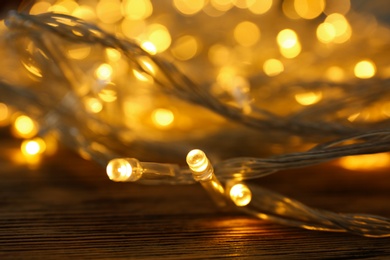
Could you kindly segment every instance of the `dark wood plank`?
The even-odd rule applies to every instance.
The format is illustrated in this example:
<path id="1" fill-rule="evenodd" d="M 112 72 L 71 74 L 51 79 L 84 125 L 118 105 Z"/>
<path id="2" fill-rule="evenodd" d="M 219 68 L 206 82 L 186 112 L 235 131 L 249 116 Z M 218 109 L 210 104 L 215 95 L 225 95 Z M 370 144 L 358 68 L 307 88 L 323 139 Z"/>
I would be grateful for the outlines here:
<path id="1" fill-rule="evenodd" d="M 13 164 L 10 157 L 18 148 L 18 143 L 3 140 L 0 155 L 0 231 L 0 259 L 91 258 L 182 259 L 229 258 L 233 257 L 272 259 L 286 258 L 291 259 L 346 259 L 383 258 L 390 255 L 390 239 L 370 239 L 342 233 L 316 232 L 287 227 L 255 219 L 237 212 L 219 212 L 199 185 L 179 186 L 147 186 L 125 183 L 113 183 L 106 178 L 104 169 L 92 162 L 86 161 L 66 149 L 61 149 L 59 154 L 47 159 L 37 168 Z M 390 176 L 387 171 L 371 173 L 362 173 L 342 171 L 331 165 L 279 173 L 259 181 L 262 185 L 303 201 L 310 205 L 337 211 L 370 213 L 390 216 L 389 200 Z"/>

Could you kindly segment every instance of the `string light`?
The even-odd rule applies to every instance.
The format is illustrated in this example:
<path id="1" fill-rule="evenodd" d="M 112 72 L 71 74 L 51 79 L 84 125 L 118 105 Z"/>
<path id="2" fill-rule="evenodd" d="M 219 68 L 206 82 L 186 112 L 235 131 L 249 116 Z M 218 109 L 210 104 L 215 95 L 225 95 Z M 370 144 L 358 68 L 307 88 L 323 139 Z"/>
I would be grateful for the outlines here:
<path id="1" fill-rule="evenodd" d="M 226 207 L 226 201 L 224 195 L 225 191 L 222 185 L 215 175 L 214 172 L 213 166 L 212 166 L 204 152 L 198 149 L 194 149 L 187 154 L 186 161 L 192 173 L 194 179 L 202 184 L 203 188 L 210 194 L 216 204 L 220 207 Z"/>
<path id="2" fill-rule="evenodd" d="M 236 205 L 240 207 L 246 206 L 251 202 L 252 198 L 252 193 L 251 191 L 245 184 L 241 183 L 236 183 L 238 184 L 234 184 L 230 189 L 229 194 L 230 198 L 234 203 Z"/>
<path id="3" fill-rule="evenodd" d="M 15 120 L 13 126 L 13 134 L 17 137 L 26 138 L 30 138 L 36 135 L 38 131 L 38 126 L 36 122 L 35 122 L 29 117 L 25 115 L 19 115 Z"/>
<path id="4" fill-rule="evenodd" d="M 388 82 L 381 58 L 388 40 L 379 33 L 384 27 L 378 23 L 370 27 L 359 22 L 360 13 L 349 14 L 351 1 L 326 1 L 283 0 L 281 6 L 284 16 L 277 12 L 279 6 L 268 0 L 226 0 L 192 1 L 177 0 L 158 3 L 149 0 L 99 1 L 95 3 L 66 0 L 53 4 L 41 1 L 34 4 L 30 12 L 41 16 L 11 13 L 6 22 L 8 28 L 4 33 L 16 46 L 4 44 L 9 50 L 2 62 L 18 61 L 14 71 L 0 82 L 0 98 L 31 115 L 42 127 L 40 134 L 51 128 L 60 129 L 60 139 L 69 144 L 84 157 L 107 165 L 107 174 L 112 181 L 135 181 L 145 184 L 186 184 L 199 182 L 220 208 L 230 204 L 239 210 L 258 218 L 313 230 L 346 231 L 367 236 L 382 237 L 390 235 L 389 220 L 374 216 L 342 214 L 316 210 L 246 181 L 282 170 L 312 165 L 343 157 L 337 162 L 340 167 L 352 169 L 349 156 L 378 152 L 376 165 L 388 166 L 388 156 L 380 153 L 388 151 L 390 132 L 380 127 L 388 124 L 389 114 L 386 103 Z M 235 157 L 244 154 L 257 156 L 258 149 L 249 149 L 260 137 L 272 144 L 275 131 L 285 144 L 268 148 L 280 154 L 269 158 Z M 48 153 L 50 143 L 41 144 L 35 139 L 23 142 L 21 149 L 25 155 Z M 37 123 L 21 125 L 16 117 L 13 127 L 15 132 L 28 132 L 23 138 L 31 138 L 39 133 Z M 358 62 L 351 52 L 363 40 L 368 43 L 365 60 Z M 183 153 L 196 142 L 204 148 L 216 163 L 211 164 L 205 152 L 196 149 L 188 152 L 187 167 L 182 166 Z M 51 9 L 94 22 L 90 24 L 65 15 L 44 13 Z M 142 162 L 132 156 L 170 162 L 182 162 L 178 164 Z M 304 152 L 288 153 L 293 143 Z M 276 22 L 284 30 L 261 26 Z M 319 142 L 313 149 L 305 150 L 314 141 Z M 225 140 L 243 140 L 236 145 Z M 357 27 L 362 35 L 351 35 Z M 361 170 L 365 166 L 357 166 L 353 170 Z M 3 112 L 5 118 L 10 117 L 9 112 Z M 93 25 L 98 24 L 104 31 Z"/>
<path id="5" fill-rule="evenodd" d="M 354 71 L 356 77 L 363 79 L 367 79 L 372 77 L 374 76 L 376 72 L 376 68 L 375 64 L 371 61 L 367 60 L 362 60 L 355 64 Z"/>
<path id="6" fill-rule="evenodd" d="M 24 155 L 29 156 L 33 156 L 41 154 L 46 150 L 46 144 L 43 139 L 39 138 L 35 138 L 31 140 L 26 140 L 22 142 L 21 146 L 21 150 Z"/>

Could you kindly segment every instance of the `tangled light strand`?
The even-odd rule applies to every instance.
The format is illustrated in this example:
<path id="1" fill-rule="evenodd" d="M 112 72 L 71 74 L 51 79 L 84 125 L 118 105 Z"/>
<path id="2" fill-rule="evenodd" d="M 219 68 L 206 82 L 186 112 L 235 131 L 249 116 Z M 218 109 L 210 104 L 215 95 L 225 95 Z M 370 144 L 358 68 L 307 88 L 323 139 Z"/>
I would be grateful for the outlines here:
<path id="1" fill-rule="evenodd" d="M 45 80 L 54 79 L 59 85 L 48 89 L 28 87 L 24 81 L 9 80 L 3 76 L 0 85 L 1 99 L 28 113 L 41 124 L 41 134 L 53 130 L 60 134 L 60 139 L 78 151 L 82 151 L 101 164 L 105 165 L 109 162 L 107 169 L 109 177 L 116 181 L 138 181 L 145 184 L 188 184 L 199 180 L 221 207 L 230 204 L 235 205 L 241 210 L 262 219 L 266 219 L 280 223 L 314 230 L 337 231 L 346 231 L 364 236 L 377 237 L 390 236 L 390 220 L 377 216 L 353 214 L 339 214 L 310 208 L 298 202 L 252 184 L 244 184 L 242 181 L 261 177 L 280 170 L 309 166 L 345 156 L 389 151 L 390 141 L 389 118 L 380 122 L 361 125 L 346 124 L 344 120 L 328 121 L 326 115 L 345 109 L 352 104 L 364 105 L 386 98 L 390 81 L 386 79 L 376 79 L 336 85 L 352 96 L 348 99 L 342 98 L 320 103 L 305 110 L 283 117 L 250 103 L 245 104 L 245 109 L 239 105 L 242 99 L 233 104 L 225 102 L 213 94 L 208 86 L 195 83 L 172 63 L 161 57 L 151 55 L 133 42 L 118 38 L 91 24 L 70 16 L 50 13 L 35 16 L 11 12 L 6 22 L 9 29 L 3 36 L 7 48 L 12 49 L 10 42 L 29 40 L 35 45 L 36 51 L 30 51 L 29 60 L 38 63 L 45 74 Z M 134 68 L 152 77 L 159 88 L 155 90 L 175 97 L 180 100 L 206 108 L 230 120 L 255 130 L 251 137 L 259 135 L 264 131 L 275 130 L 286 135 L 330 136 L 334 138 L 304 152 L 289 153 L 269 158 L 239 157 L 214 163 L 214 168 L 202 151 L 198 151 L 198 159 L 187 157 L 189 168 L 173 164 L 141 162 L 128 156 L 140 151 L 146 154 L 158 154 L 165 153 L 165 158 L 179 157 L 193 145 L 189 144 L 173 143 L 168 150 L 156 141 L 139 138 L 135 130 L 112 124 L 86 111 L 80 100 L 94 91 L 79 93 L 81 70 L 70 63 L 62 53 L 61 45 L 56 45 L 60 40 L 77 43 L 93 44 L 120 50 Z M 152 72 L 140 61 L 146 57 L 156 71 Z M 217 133 L 216 136 L 205 138 L 207 144 L 212 139 L 223 140 L 224 133 Z M 131 140 L 128 144 L 122 141 L 121 135 L 129 135 Z M 312 86 L 317 87 L 324 83 L 314 82 Z M 23 52 L 15 46 L 16 53 Z M 93 130 L 88 124 L 97 126 Z"/>

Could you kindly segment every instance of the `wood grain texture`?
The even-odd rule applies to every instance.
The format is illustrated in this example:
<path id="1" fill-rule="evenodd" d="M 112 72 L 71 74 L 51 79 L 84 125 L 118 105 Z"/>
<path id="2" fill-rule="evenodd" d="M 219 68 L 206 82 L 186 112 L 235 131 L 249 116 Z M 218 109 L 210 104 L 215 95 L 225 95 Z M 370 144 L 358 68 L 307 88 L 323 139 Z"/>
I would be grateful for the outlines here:
<path id="1" fill-rule="evenodd" d="M 237 257 L 244 259 L 383 259 L 390 256 L 390 239 L 372 239 L 341 233 L 316 232 L 282 226 L 252 218 L 236 212 L 219 212 L 199 185 L 179 186 L 144 186 L 135 184 L 110 182 L 106 177 L 104 169 L 92 162 L 85 161 L 66 149 L 62 149 L 58 154 L 45 160 L 39 167 L 31 168 L 26 165 L 12 163 L 12 157 L 18 148 L 18 143 L 3 140 L 0 152 L 0 259 L 82 259 L 86 258 L 93 259 L 204 259 Z M 390 196 L 390 176 L 388 171 L 369 173 L 362 173 L 342 171 L 331 165 L 279 173 L 258 181 L 264 186 L 300 200 L 310 205 L 343 212 L 362 212 L 390 216 L 389 202 Z"/>

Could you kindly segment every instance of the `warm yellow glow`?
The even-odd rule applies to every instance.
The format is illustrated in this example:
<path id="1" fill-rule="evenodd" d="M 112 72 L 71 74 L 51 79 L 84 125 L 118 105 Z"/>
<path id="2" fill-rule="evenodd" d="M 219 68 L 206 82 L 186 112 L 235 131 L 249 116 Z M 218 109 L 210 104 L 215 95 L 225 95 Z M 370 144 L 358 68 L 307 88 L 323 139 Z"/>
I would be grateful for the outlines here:
<path id="1" fill-rule="evenodd" d="M 66 13 L 69 14 L 71 13 L 79 6 L 77 2 L 73 0 L 60 0 L 62 1 L 58 1 L 53 7 L 57 5 L 58 6 L 67 10 Z"/>
<path id="2" fill-rule="evenodd" d="M 365 171 L 382 169 L 387 168 L 390 166 L 390 154 L 388 153 L 380 153 L 376 154 L 370 154 L 364 155 L 350 156 L 344 157 L 339 160 L 339 165 L 344 168 L 350 170 L 360 170 Z"/>
<path id="3" fill-rule="evenodd" d="M 272 8 L 273 0 L 258 0 L 253 3 L 248 8 L 251 12 L 258 15 L 263 14 L 270 10 L 271 6 Z"/>
<path id="4" fill-rule="evenodd" d="M 160 24 L 151 24 L 148 28 L 148 35 L 147 37 L 149 41 L 153 44 L 155 48 L 157 53 L 163 52 L 164 51 L 170 46 L 171 42 L 171 37 L 169 32 L 167 28 L 164 26 Z M 143 44 L 142 47 L 144 47 Z"/>
<path id="5" fill-rule="evenodd" d="M 51 5 L 49 2 L 43 1 L 39 1 L 34 4 L 30 10 L 29 13 L 34 15 L 43 13 L 48 12 Z"/>
<path id="6" fill-rule="evenodd" d="M 153 55 L 157 53 L 157 49 L 155 45 L 151 42 L 149 41 L 145 41 L 141 43 L 141 45 L 142 49 L 149 53 Z"/>
<path id="7" fill-rule="evenodd" d="M 352 30 L 347 19 L 341 14 L 337 13 L 332 13 L 334 14 L 331 14 L 326 18 L 324 23 L 329 24 L 333 27 L 335 35 L 333 39 L 332 38 L 332 42 L 337 43 L 343 43 L 350 39 L 350 38 L 352 34 Z M 327 29 L 330 30 L 332 29 Z"/>
<path id="8" fill-rule="evenodd" d="M 86 98 L 85 101 L 86 108 L 89 112 L 94 113 L 98 113 L 102 111 L 103 107 L 101 101 L 96 98 L 88 97 L 90 98 Z"/>
<path id="9" fill-rule="evenodd" d="M 368 60 L 362 60 L 357 63 L 354 68 L 354 72 L 355 76 L 362 79 L 366 79 L 370 78 L 374 76 L 376 72 L 376 67 L 374 63 L 372 61 Z"/>
<path id="10" fill-rule="evenodd" d="M 190 35 L 186 35 L 177 39 L 171 49 L 171 51 L 174 57 L 180 60 L 188 60 L 192 58 L 197 54 L 198 48 L 198 43 L 195 37 L 194 37 Z"/>
<path id="11" fill-rule="evenodd" d="M 319 41 L 324 43 L 328 43 L 332 42 L 335 38 L 336 36 L 336 30 L 332 24 L 330 23 L 325 22 L 320 24 L 319 24 L 317 28 L 316 34 Z"/>
<path id="12" fill-rule="evenodd" d="M 232 0 L 233 4 L 238 8 L 242 9 L 246 9 L 253 5 L 257 0 Z"/>
<path id="13" fill-rule="evenodd" d="M 22 61 L 22 65 L 26 68 L 26 70 L 32 74 L 33 75 L 40 78 L 42 77 L 42 73 L 41 69 L 37 67 L 32 64 L 28 64 Z"/>
<path id="14" fill-rule="evenodd" d="M 72 46 L 72 48 L 68 49 L 67 54 L 69 58 L 77 60 L 81 60 L 85 59 L 89 55 L 91 51 L 91 47 L 90 46 L 82 45 L 74 45 L 76 46 Z"/>
<path id="15" fill-rule="evenodd" d="M 147 18 L 152 14 L 153 10 L 153 6 L 150 0 L 124 0 L 123 2 L 123 6 L 124 16 L 127 18 L 134 20 L 142 20 Z"/>
<path id="16" fill-rule="evenodd" d="M 99 98 L 103 101 L 109 103 L 114 102 L 116 99 L 117 101 L 117 93 L 115 89 L 115 84 L 113 83 L 108 83 L 98 94 Z"/>
<path id="17" fill-rule="evenodd" d="M 300 54 L 301 50 L 301 46 L 299 42 L 298 42 L 290 48 L 280 48 L 280 53 L 286 58 L 290 59 L 294 58 Z"/>
<path id="18" fill-rule="evenodd" d="M 343 69 L 337 66 L 332 66 L 327 69 L 325 74 L 328 79 L 335 82 L 339 82 L 343 80 L 344 78 L 345 73 Z"/>
<path id="19" fill-rule="evenodd" d="M 279 75 L 280 73 L 284 71 L 284 66 L 282 62 L 280 60 L 276 59 L 269 59 L 265 61 L 263 65 L 263 69 L 265 74 L 271 77 Z"/>
<path id="20" fill-rule="evenodd" d="M 156 67 L 149 57 L 147 57 L 143 56 L 145 57 L 140 57 L 138 60 L 141 66 L 145 71 L 146 72 L 151 75 L 155 75 L 156 71 Z"/>
<path id="21" fill-rule="evenodd" d="M 356 120 L 360 115 L 362 113 L 356 113 L 351 115 L 347 118 L 348 120 L 348 121 L 352 122 Z"/>
<path id="22" fill-rule="evenodd" d="M 96 19 L 96 13 L 95 13 L 93 8 L 89 6 L 85 5 L 80 5 L 72 12 L 72 16 L 74 16 L 81 19 L 85 20 L 92 21 Z"/>
<path id="23" fill-rule="evenodd" d="M 181 13 L 185 15 L 193 15 L 201 11 L 204 6 L 206 1 L 204 0 L 173 0 L 173 4 L 176 9 Z"/>
<path id="24" fill-rule="evenodd" d="M 118 0 L 100 0 L 96 6 L 96 14 L 99 20 L 107 24 L 111 24 L 115 23 L 119 21 L 123 18 L 121 10 L 121 2 Z"/>
<path id="25" fill-rule="evenodd" d="M 295 98 L 298 103 L 304 106 L 308 106 L 319 102 L 322 98 L 322 92 L 306 92 L 302 93 L 299 93 L 295 95 Z"/>
<path id="26" fill-rule="evenodd" d="M 202 173 L 206 171 L 210 166 L 209 160 L 204 152 L 198 149 L 193 149 L 195 150 L 191 150 L 187 155 L 186 160 L 188 165 L 191 170 L 192 171 L 196 173 Z"/>
<path id="27" fill-rule="evenodd" d="M 351 5 L 350 0 L 326 0 L 326 6 L 324 12 L 324 13 L 328 15 L 334 13 L 339 13 L 344 15 L 347 14 L 350 9 Z"/>
<path id="28" fill-rule="evenodd" d="M 27 156 L 31 156 L 41 154 L 46 150 L 46 144 L 43 139 L 39 138 L 35 138 L 31 140 L 26 140 L 22 142 L 21 146 L 21 150 L 23 154 Z"/>
<path id="29" fill-rule="evenodd" d="M 217 10 L 223 12 L 225 12 L 232 8 L 234 6 L 232 0 L 211 0 L 210 2 L 213 7 Z"/>
<path id="30" fill-rule="evenodd" d="M 4 125 L 8 124 L 9 119 L 10 117 L 10 113 L 9 109 L 7 105 L 3 103 L 0 103 L 0 126 L 4 126 Z"/>
<path id="31" fill-rule="evenodd" d="M 170 126 L 171 126 L 174 121 L 174 115 L 172 111 L 168 109 L 162 108 L 157 108 L 159 109 L 155 109 L 152 114 L 152 120 L 155 125 L 160 128 L 166 128 Z"/>
<path id="32" fill-rule="evenodd" d="M 297 13 L 294 6 L 294 0 L 284 0 L 282 3 L 282 9 L 285 16 L 291 19 L 299 19 L 301 18 Z"/>
<path id="33" fill-rule="evenodd" d="M 228 47 L 219 44 L 215 44 L 209 48 L 208 55 L 209 60 L 215 65 L 222 65 L 226 64 L 230 61 L 231 57 L 231 52 Z"/>
<path id="34" fill-rule="evenodd" d="M 118 158 L 110 161 L 107 166 L 106 169 L 107 174 L 110 179 L 117 182 L 131 181 L 135 181 L 139 179 L 142 175 L 142 169 L 139 161 L 135 159 L 131 158 Z"/>
<path id="35" fill-rule="evenodd" d="M 283 56 L 290 59 L 295 57 L 298 56 L 301 51 L 301 46 L 297 35 L 294 30 L 289 29 L 285 29 L 281 31 L 280 31 L 277 36 L 277 42 L 279 46 L 280 51 Z"/>
<path id="36" fill-rule="evenodd" d="M 147 73 L 145 72 L 141 72 L 135 69 L 132 70 L 134 76 L 139 80 L 145 82 L 150 82 L 150 83 L 154 82 L 153 77 Z"/>
<path id="37" fill-rule="evenodd" d="M 30 138 L 34 136 L 38 133 L 38 127 L 36 123 L 29 117 L 25 115 L 19 115 L 15 120 L 13 126 L 13 133 L 18 137 L 26 138 Z"/>
<path id="38" fill-rule="evenodd" d="M 277 42 L 280 48 L 288 49 L 293 47 L 297 44 L 298 40 L 298 37 L 294 30 L 289 29 L 285 29 L 281 31 L 280 31 L 277 36 Z"/>
<path id="39" fill-rule="evenodd" d="M 70 11 L 65 7 L 57 4 L 53 4 L 55 5 L 50 6 L 48 10 L 50 12 L 52 12 L 64 14 L 70 14 Z"/>
<path id="40" fill-rule="evenodd" d="M 295 10 L 299 16 L 305 19 L 313 19 L 317 17 L 324 11 L 325 5 L 325 0 L 294 0 L 294 6 Z"/>
<path id="41" fill-rule="evenodd" d="M 110 61 L 115 62 L 119 61 L 121 58 L 121 52 L 115 49 L 111 48 L 106 48 L 105 52 L 107 57 Z"/>
<path id="42" fill-rule="evenodd" d="M 106 63 L 103 63 L 96 69 L 95 74 L 98 79 L 104 81 L 110 80 L 112 76 L 113 71 L 112 66 Z"/>
<path id="43" fill-rule="evenodd" d="M 126 18 L 121 22 L 121 30 L 122 32 L 127 38 L 132 39 L 138 38 L 141 35 L 146 31 L 146 24 L 144 20 L 133 20 Z"/>
<path id="44" fill-rule="evenodd" d="M 248 205 L 251 202 L 252 196 L 251 190 L 245 185 L 240 183 L 239 184 L 235 184 L 230 190 L 229 195 L 234 204 L 240 207 Z"/>
<path id="45" fill-rule="evenodd" d="M 257 25 L 253 23 L 248 21 L 246 21 L 239 23 L 234 29 L 234 37 L 237 42 L 241 45 L 245 47 L 249 47 L 255 44 L 259 41 L 260 35 L 260 31 Z"/>

